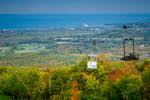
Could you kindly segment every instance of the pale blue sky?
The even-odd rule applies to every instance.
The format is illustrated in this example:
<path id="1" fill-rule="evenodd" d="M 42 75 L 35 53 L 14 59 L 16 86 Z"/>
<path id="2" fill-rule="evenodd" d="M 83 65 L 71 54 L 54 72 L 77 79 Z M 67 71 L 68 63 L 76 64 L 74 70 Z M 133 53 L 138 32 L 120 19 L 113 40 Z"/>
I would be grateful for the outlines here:
<path id="1" fill-rule="evenodd" d="M 9 13 L 24 14 L 28 13 L 32 14 L 36 13 L 40 14 L 41 13 L 49 14 L 54 13 L 70 13 L 74 14 L 75 13 L 83 14 L 88 13 L 150 13 L 150 0 L 0 0 L 0 13 Z"/>

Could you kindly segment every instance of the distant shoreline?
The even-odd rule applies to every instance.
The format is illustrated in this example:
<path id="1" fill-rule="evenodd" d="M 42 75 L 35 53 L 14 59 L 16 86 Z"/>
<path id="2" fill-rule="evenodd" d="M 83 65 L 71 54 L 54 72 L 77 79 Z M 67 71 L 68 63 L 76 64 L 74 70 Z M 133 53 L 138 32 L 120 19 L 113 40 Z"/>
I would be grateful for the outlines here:
<path id="1" fill-rule="evenodd" d="M 148 22 L 150 18 L 150 14 L 0 14 L 0 29 L 38 29 L 55 28 L 62 28 L 73 27 L 77 27 L 83 24 L 87 24 L 90 26 L 94 27 L 98 27 L 102 25 L 106 25 L 123 24 L 133 23 L 142 22 Z"/>

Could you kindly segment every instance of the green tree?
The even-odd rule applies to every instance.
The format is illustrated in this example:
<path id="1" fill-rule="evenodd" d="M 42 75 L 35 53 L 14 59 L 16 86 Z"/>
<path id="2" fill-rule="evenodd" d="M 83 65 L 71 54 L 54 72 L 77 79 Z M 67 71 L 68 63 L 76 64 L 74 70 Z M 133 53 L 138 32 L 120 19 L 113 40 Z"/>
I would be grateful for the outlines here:
<path id="1" fill-rule="evenodd" d="M 88 74 L 87 79 L 85 84 L 86 90 L 82 91 L 81 94 L 82 97 L 81 98 L 88 100 L 94 100 L 98 99 L 99 87 L 99 81 L 96 79 L 97 78 L 91 75 L 89 75 Z"/>
<path id="2" fill-rule="evenodd" d="M 119 94 L 119 99 L 121 95 L 122 100 L 123 99 L 132 100 L 141 100 L 141 91 L 140 91 L 142 87 L 143 83 L 142 82 L 141 76 L 125 76 L 123 77 L 119 80 L 120 81 L 115 82 L 113 88 L 115 88 L 116 95 L 117 94 Z"/>
<path id="3" fill-rule="evenodd" d="M 150 98 L 150 93 L 149 95 L 150 87 L 150 70 L 148 69 L 149 70 L 145 70 L 143 73 L 142 79 L 143 81 L 144 86 L 143 87 L 143 97 L 144 99 L 148 99 L 149 100 Z"/>
<path id="4" fill-rule="evenodd" d="M 59 69 L 55 71 L 51 74 L 51 87 L 52 95 L 61 95 L 59 96 L 62 100 L 64 94 L 65 94 L 66 91 L 68 91 L 68 88 L 69 90 L 71 85 L 68 85 L 68 84 L 70 80 L 71 79 L 69 75 L 70 73 L 69 74 L 70 70 L 69 68 L 62 68 L 64 69 Z"/>

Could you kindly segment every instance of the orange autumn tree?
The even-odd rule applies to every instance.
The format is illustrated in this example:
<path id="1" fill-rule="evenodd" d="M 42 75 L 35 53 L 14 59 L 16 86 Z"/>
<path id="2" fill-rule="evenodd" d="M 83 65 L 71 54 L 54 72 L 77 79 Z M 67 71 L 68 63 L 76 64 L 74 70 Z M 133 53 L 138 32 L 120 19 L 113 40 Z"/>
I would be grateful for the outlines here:
<path id="1" fill-rule="evenodd" d="M 70 100 L 80 100 L 80 91 L 78 89 L 78 83 L 75 79 L 72 85 L 71 91 L 70 95 L 71 94 Z"/>

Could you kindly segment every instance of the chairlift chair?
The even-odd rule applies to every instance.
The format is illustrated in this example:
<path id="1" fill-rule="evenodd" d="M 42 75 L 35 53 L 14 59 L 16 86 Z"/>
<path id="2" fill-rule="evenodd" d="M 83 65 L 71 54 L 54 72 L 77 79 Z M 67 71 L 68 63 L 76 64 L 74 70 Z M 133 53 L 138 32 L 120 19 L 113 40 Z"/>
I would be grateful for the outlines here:
<path id="1" fill-rule="evenodd" d="M 129 38 L 127 39 L 128 38 L 124 39 L 123 45 L 124 47 L 124 57 L 123 57 L 119 59 L 127 61 L 132 60 L 138 60 L 139 59 L 139 55 L 136 55 L 135 52 L 134 42 L 134 38 Z M 132 41 L 132 45 L 133 49 L 132 48 L 132 53 L 129 53 L 129 55 L 126 55 L 126 41 Z"/>
<path id="2" fill-rule="evenodd" d="M 124 55 L 121 59 L 120 57 L 120 60 L 126 60 L 124 61 L 134 60 L 138 60 L 139 59 L 139 55 L 136 55 L 135 52 L 135 43 L 134 45 L 135 42 L 133 37 L 131 36 L 130 36 L 129 32 L 126 32 L 129 30 L 127 30 L 129 27 L 125 25 L 123 25 L 123 28 L 125 32 L 123 33 L 127 33 L 129 34 L 124 34 L 123 39 L 124 37 L 123 41 L 123 45 L 124 51 L 123 50 Z M 127 55 L 126 54 L 126 42 L 128 41 L 132 41 L 132 52 Z"/>

